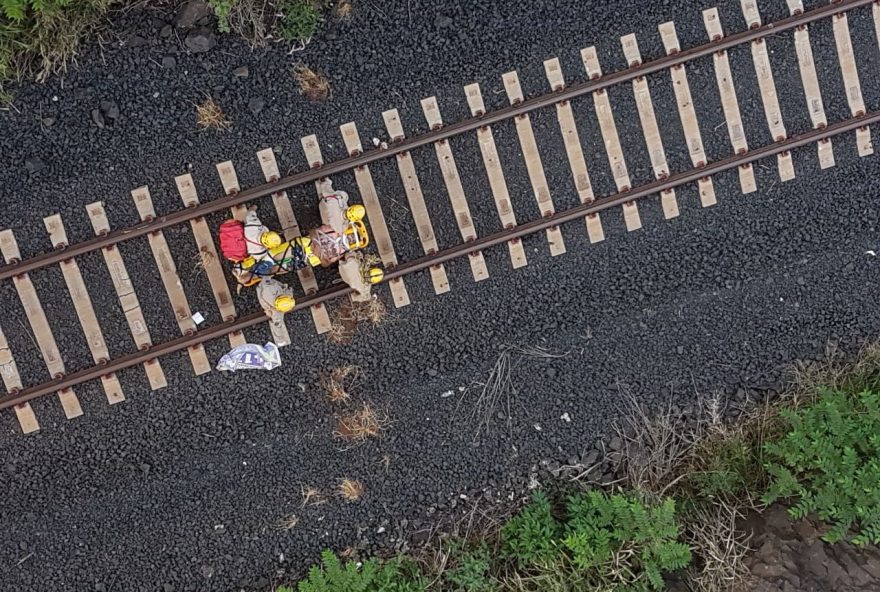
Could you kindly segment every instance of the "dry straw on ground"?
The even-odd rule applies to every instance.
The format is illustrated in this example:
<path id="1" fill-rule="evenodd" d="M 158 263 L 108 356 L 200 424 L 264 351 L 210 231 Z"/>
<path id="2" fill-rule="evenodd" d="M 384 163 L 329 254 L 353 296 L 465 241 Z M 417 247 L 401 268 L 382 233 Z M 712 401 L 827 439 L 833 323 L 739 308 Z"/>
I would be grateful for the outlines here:
<path id="1" fill-rule="evenodd" d="M 349 343 L 354 336 L 359 325 L 363 323 L 368 323 L 373 326 L 379 326 L 387 320 L 389 315 L 387 308 L 382 301 L 374 296 L 367 302 L 353 302 L 349 300 L 344 302 L 335 311 L 330 328 L 326 335 L 331 342 L 339 344 Z"/>
<path id="2" fill-rule="evenodd" d="M 389 424 L 389 418 L 384 413 L 380 415 L 369 403 L 364 402 L 355 412 L 343 416 L 338 419 L 338 423 L 335 435 L 346 440 L 358 441 L 362 441 L 368 438 L 378 436 L 383 429 Z"/>
<path id="3" fill-rule="evenodd" d="M 320 376 L 320 384 L 327 394 L 328 399 L 332 402 L 342 402 L 346 401 L 350 398 L 352 389 L 357 385 L 361 375 L 361 370 L 359 366 L 350 364 L 338 367 L 329 372 L 322 373 Z"/>
<path id="4" fill-rule="evenodd" d="M 343 478 L 340 482 L 338 490 L 338 494 L 346 501 L 351 502 L 358 500 L 364 493 L 364 487 L 361 481 L 347 478 Z"/>
<path id="5" fill-rule="evenodd" d="M 351 0 L 339 0 L 333 12 L 333 16 L 338 19 L 346 19 L 350 18 L 353 8 Z"/>
<path id="6" fill-rule="evenodd" d="M 280 530 L 291 530 L 296 527 L 299 521 L 298 517 L 295 515 L 289 515 L 281 520 L 277 525 Z"/>
<path id="7" fill-rule="evenodd" d="M 196 117 L 198 126 L 205 130 L 211 129 L 220 130 L 225 130 L 230 128 L 232 124 L 221 108 L 212 97 L 207 97 L 202 103 L 196 106 Z"/>
<path id="8" fill-rule="evenodd" d="M 301 494 L 302 498 L 301 507 L 320 505 L 326 503 L 326 499 L 317 488 L 309 486 L 301 486 Z"/>
<path id="9" fill-rule="evenodd" d="M 330 85 L 328 79 L 320 72 L 300 63 L 295 66 L 293 70 L 293 75 L 296 82 L 300 89 L 301 94 L 307 97 L 310 101 L 319 102 L 327 100 L 330 95 Z"/>

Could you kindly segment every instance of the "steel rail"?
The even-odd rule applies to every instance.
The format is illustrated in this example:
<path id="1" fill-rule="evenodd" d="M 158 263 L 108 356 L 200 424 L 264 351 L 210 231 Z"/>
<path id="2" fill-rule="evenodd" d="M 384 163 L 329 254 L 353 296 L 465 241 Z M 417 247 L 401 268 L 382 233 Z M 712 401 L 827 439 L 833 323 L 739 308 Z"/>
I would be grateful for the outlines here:
<path id="1" fill-rule="evenodd" d="M 617 206 L 695 181 L 701 178 L 743 166 L 764 158 L 811 144 L 817 141 L 880 122 L 880 110 L 849 119 L 738 155 L 734 155 L 707 165 L 672 175 L 666 179 L 653 181 L 624 193 L 617 193 L 508 229 L 448 248 L 397 266 L 386 273 L 382 283 L 495 246 Z M 0 410 L 126 369 L 164 355 L 176 352 L 259 324 L 267 320 L 263 312 L 257 312 L 201 330 L 191 335 L 178 338 L 113 360 L 104 365 L 87 368 L 48 382 L 0 397 Z M 298 299 L 295 310 L 301 310 L 351 293 L 352 289 L 344 284 Z"/>
<path id="2" fill-rule="evenodd" d="M 652 60 L 591 80 L 573 84 L 561 90 L 545 94 L 434 130 L 393 143 L 386 149 L 371 150 L 271 182 L 152 219 L 128 228 L 114 231 L 58 250 L 44 253 L 0 267 L 0 281 L 37 270 L 83 254 L 177 225 L 282 191 L 422 147 L 519 116 L 638 78 L 645 75 L 666 70 L 683 63 L 762 38 L 770 34 L 797 28 L 860 7 L 870 5 L 876 0 L 839 0 L 832 3 L 748 30 L 732 34 L 721 39 Z"/>

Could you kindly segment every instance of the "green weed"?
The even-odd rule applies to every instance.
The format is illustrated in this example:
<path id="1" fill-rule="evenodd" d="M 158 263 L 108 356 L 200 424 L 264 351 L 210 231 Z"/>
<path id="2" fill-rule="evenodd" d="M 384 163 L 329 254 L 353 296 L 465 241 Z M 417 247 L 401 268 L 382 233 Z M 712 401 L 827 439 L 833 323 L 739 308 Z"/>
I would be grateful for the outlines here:
<path id="1" fill-rule="evenodd" d="M 558 540 L 561 533 L 561 526 L 553 516 L 550 502 L 543 492 L 535 492 L 532 502 L 506 523 L 501 529 L 502 549 L 504 556 L 514 560 L 521 569 L 533 566 L 548 568 L 559 558 Z"/>
<path id="2" fill-rule="evenodd" d="M 427 588 L 427 583 L 417 566 L 410 560 L 399 558 L 384 562 L 374 558 L 367 560 L 361 564 L 351 561 L 344 563 L 332 551 L 326 550 L 322 553 L 322 565 L 311 566 L 307 578 L 298 583 L 298 592 L 424 592 Z"/>
<path id="3" fill-rule="evenodd" d="M 454 592 L 496 592 L 497 584 L 490 574 L 492 565 L 489 549 L 485 542 L 483 540 L 473 548 L 466 550 L 459 548 L 455 554 L 455 565 L 444 573 L 446 580 Z"/>
<path id="4" fill-rule="evenodd" d="M 609 495 L 593 490 L 569 498 L 567 505 L 568 519 L 564 543 L 570 554 L 571 563 L 582 572 L 592 573 L 599 585 L 614 590 L 664 590 L 663 572 L 682 569 L 690 564 L 691 554 L 688 546 L 678 541 L 680 535 L 674 500 L 668 498 L 657 504 L 647 504 L 632 495 Z"/>
<path id="5" fill-rule="evenodd" d="M 793 519 L 799 519 L 814 511 L 821 519 L 832 523 L 832 529 L 822 537 L 831 543 L 846 539 L 851 528 L 857 528 L 859 533 L 851 538 L 854 544 L 880 543 L 880 392 L 868 390 L 856 393 L 821 390 L 816 400 L 795 410 L 782 410 L 780 414 L 790 427 L 780 441 L 764 445 L 768 456 L 767 470 L 771 477 L 771 484 L 763 499 L 766 504 L 782 499 L 791 499 L 794 503 L 788 510 Z"/>
<path id="6" fill-rule="evenodd" d="M 227 33 L 231 32 L 231 27 L 229 17 L 232 10 L 235 7 L 239 0 L 208 0 L 208 4 L 212 9 L 217 19 L 219 32 Z"/>
<path id="7" fill-rule="evenodd" d="M 281 37 L 288 40 L 304 40 L 313 37 L 320 19 L 320 15 L 314 4 L 307 0 L 287 0 L 280 7 L 283 15 L 277 25 L 278 32 Z"/>
<path id="8" fill-rule="evenodd" d="M 700 466 L 688 477 L 688 481 L 693 488 L 697 499 L 710 500 L 721 498 L 730 499 L 734 498 L 738 499 L 760 490 L 763 485 L 765 473 L 763 469 L 761 443 L 749 429 L 725 431 L 715 437 L 709 436 L 706 441 L 698 444 L 696 456 Z"/>
<path id="9" fill-rule="evenodd" d="M 34 76 L 40 81 L 55 72 L 64 70 L 69 61 L 75 58 L 80 42 L 98 26 L 108 9 L 120 0 L 0 0 L 0 81 Z"/>

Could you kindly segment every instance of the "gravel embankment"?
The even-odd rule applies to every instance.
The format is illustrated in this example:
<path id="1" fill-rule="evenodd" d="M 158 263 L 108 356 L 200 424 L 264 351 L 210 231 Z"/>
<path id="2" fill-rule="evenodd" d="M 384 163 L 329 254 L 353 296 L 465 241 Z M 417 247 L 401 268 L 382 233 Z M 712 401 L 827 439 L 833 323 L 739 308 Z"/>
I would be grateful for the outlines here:
<path id="1" fill-rule="evenodd" d="M 530 265 L 513 273 L 505 248 L 486 253 L 491 279 L 475 285 L 466 261 L 447 265 L 452 292 L 436 298 L 427 275 L 406 280 L 413 304 L 343 347 L 316 336 L 308 314 L 287 320 L 295 344 L 283 350 L 284 367 L 270 373 L 194 376 L 186 354 L 162 360 L 170 387 L 152 394 L 139 368 L 121 375 L 128 400 L 111 408 L 95 383 L 77 389 L 86 415 L 68 422 L 53 397 L 33 404 L 44 430 L 22 437 L 13 413 L 0 413 L 0 525 L 0 582 L 4 590 L 228 591 L 266 586 L 277 569 L 300 574 L 321 548 L 394 548 L 400 540 L 423 541 L 436 518 L 518 497 L 538 467 L 586 459 L 627 395 L 688 410 L 700 396 L 720 391 L 731 406 L 761 389 L 778 388 L 790 362 L 823 357 L 828 341 L 846 350 L 880 333 L 875 287 L 880 277 L 877 201 L 877 156 L 859 159 L 851 135 L 835 141 L 836 168 L 819 171 L 814 148 L 795 153 L 796 180 L 781 185 L 773 161 L 756 167 L 759 192 L 743 197 L 734 174 L 715 178 L 718 206 L 703 210 L 693 186 L 678 191 L 681 217 L 665 222 L 655 199 L 640 206 L 644 229 L 627 234 L 619 211 L 603 214 L 607 241 L 589 246 L 582 223 L 564 227 L 568 254 L 551 259 L 543 234 L 525 240 Z M 584 80 L 578 49 L 596 42 L 606 73 L 625 65 L 617 37 L 635 31 L 645 60 L 663 54 L 656 25 L 674 18 L 683 48 L 706 40 L 700 12 L 709 2 L 479 2 L 362 0 L 350 21 L 328 22 L 307 49 L 289 55 L 281 45 L 255 50 L 224 36 L 205 54 L 186 51 L 186 30 L 166 29 L 167 17 L 157 10 L 136 11 L 118 19 L 119 38 L 89 50 L 65 77 L 17 90 L 16 110 L 0 114 L 0 227 L 13 227 L 25 256 L 49 248 L 41 217 L 60 211 L 72 242 L 92 235 L 83 205 L 102 198 L 115 228 L 137 219 L 128 191 L 147 183 L 160 214 L 181 207 L 172 177 L 191 170 L 204 201 L 222 194 L 213 164 L 231 158 L 245 188 L 263 181 L 254 153 L 275 146 L 282 170 L 305 169 L 299 138 L 316 132 L 328 161 L 343 155 L 338 125 L 355 120 L 365 143 L 383 133 L 381 111 L 397 106 L 409 134 L 426 128 L 418 100 L 436 94 L 447 122 L 466 116 L 462 85 L 478 80 L 489 109 L 506 103 L 500 74 L 516 67 L 530 96 L 547 88 L 541 60 L 558 55 L 569 81 Z M 366 400 L 387 411 L 391 423 L 382 438 L 353 448 L 333 437 L 334 416 L 346 408 L 325 401 L 318 374 L 348 362 L 364 369 L 351 405 Z M 155 342 L 176 337 L 177 329 L 145 240 L 122 247 Z M 58 269 L 33 275 L 70 370 L 91 364 Z M 515 360 L 512 389 L 491 409 L 491 427 L 476 434 L 477 389 L 462 390 L 486 378 L 504 345 L 544 347 L 564 357 Z M 401 261 L 421 254 L 395 164 L 389 161 L 371 167 Z M 714 160 L 730 152 L 710 59 L 687 67 L 708 154 Z M 79 261 L 114 356 L 131 351 L 131 340 L 100 254 Z M 810 128 L 790 35 L 769 40 L 782 108 L 790 135 Z M 577 203 L 553 109 L 531 116 L 558 209 Z M 497 230 L 497 217 L 473 136 L 452 142 L 479 232 Z M 26 384 L 46 378 L 13 286 L 1 284 L 2 324 Z M 829 121 L 848 117 L 830 23 L 810 27 Z M 749 52 L 740 48 L 730 56 L 749 141 L 758 146 L 770 141 Z M 193 309 L 216 323 L 217 313 L 206 280 L 196 275 L 192 234 L 186 227 L 166 232 Z M 531 220 L 537 213 L 512 123 L 494 129 L 518 219 Z M 610 91 L 634 184 L 652 178 L 630 88 Z M 414 154 L 441 247 L 459 240 L 432 149 Z M 868 110 L 878 107 L 877 44 L 869 9 L 849 16 Z M 690 167 L 667 75 L 649 79 L 672 170 Z M 614 191 L 590 98 L 573 102 L 596 193 Z M 328 73 L 334 90 L 329 103 L 311 104 L 298 95 L 289 70 L 299 60 Z M 193 105 L 211 94 L 234 121 L 229 132 L 197 132 Z M 362 501 L 346 504 L 332 493 L 342 477 L 359 478 L 366 488 Z M 304 228 L 318 219 L 311 187 L 292 192 Z M 727 32 L 744 27 L 736 1 L 719 4 Z M 301 508 L 303 487 L 318 487 L 329 503 Z M 787 14 L 782 0 L 761 7 L 767 21 Z M 356 194 L 353 176 L 344 174 L 335 184 Z M 240 311 L 252 311 L 251 295 L 236 300 Z M 247 336 L 262 344 L 269 332 L 262 327 Z M 288 531 L 278 525 L 294 514 L 300 521 Z M 229 344 L 207 346 L 214 361 Z"/>

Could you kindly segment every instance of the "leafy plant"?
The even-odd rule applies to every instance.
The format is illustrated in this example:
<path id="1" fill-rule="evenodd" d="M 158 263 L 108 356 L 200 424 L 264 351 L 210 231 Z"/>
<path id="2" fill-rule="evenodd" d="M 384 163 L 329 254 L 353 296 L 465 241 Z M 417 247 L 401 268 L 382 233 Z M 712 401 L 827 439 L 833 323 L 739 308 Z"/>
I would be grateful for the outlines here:
<path id="1" fill-rule="evenodd" d="M 445 577 L 455 592 L 494 592 L 497 588 L 496 584 L 490 575 L 492 565 L 489 550 L 485 542 L 480 542 L 477 546 L 469 550 L 459 548 L 454 552 L 456 564 L 445 573 Z"/>
<path id="2" fill-rule="evenodd" d="M 281 4 L 280 8 L 283 15 L 277 26 L 278 33 L 282 38 L 290 40 L 302 40 L 310 38 L 316 31 L 320 16 L 318 11 L 312 2 L 305 0 L 287 0 Z"/>
<path id="3" fill-rule="evenodd" d="M 238 0 L 208 0 L 208 4 L 212 9 L 218 21 L 218 29 L 224 33 L 229 33 L 231 30 L 229 19 L 229 15 L 233 8 L 238 2 Z"/>
<path id="4" fill-rule="evenodd" d="M 536 492 L 531 503 L 512 518 L 502 527 L 501 534 L 504 555 L 508 558 L 514 559 L 519 567 L 524 568 L 531 566 L 548 567 L 558 558 L 560 551 L 556 540 L 561 533 L 561 526 L 552 515 L 551 506 L 545 494 Z"/>
<path id="5" fill-rule="evenodd" d="M 779 412 L 790 428 L 780 441 L 764 445 L 769 459 L 767 470 L 771 476 L 771 485 L 762 500 L 768 503 L 791 497 L 793 504 L 788 510 L 793 519 L 799 519 L 815 511 L 820 519 L 831 522 L 834 526 L 822 538 L 831 543 L 846 539 L 851 528 L 858 527 L 858 533 L 851 539 L 854 544 L 880 543 L 880 392 L 867 390 L 854 394 L 838 391 L 821 390 L 816 401 L 798 410 L 784 410 Z"/>
<path id="6" fill-rule="evenodd" d="M 690 548 L 678 541 L 679 533 L 674 500 L 667 498 L 660 503 L 647 505 L 634 496 L 618 495 L 609 496 L 599 491 L 592 490 L 569 498 L 567 505 L 568 519 L 564 541 L 572 563 L 577 569 L 593 573 L 598 581 L 614 588 L 633 590 L 660 590 L 664 589 L 663 572 L 681 569 L 689 565 L 691 558 Z"/>
<path id="7" fill-rule="evenodd" d="M 417 566 L 411 561 L 399 558 L 383 563 L 373 557 L 361 564 L 351 561 L 344 563 L 332 551 L 326 550 L 322 554 L 322 566 L 315 565 L 310 568 L 307 578 L 298 583 L 298 592 L 425 592 L 427 584 Z"/>
<path id="8" fill-rule="evenodd" d="M 64 68 L 67 62 L 74 57 L 81 39 L 94 29 L 110 6 L 120 0 L 0 0 L 0 83 L 6 80 L 35 73 L 39 79 L 45 79 L 51 72 Z"/>
<path id="9" fill-rule="evenodd" d="M 697 450 L 697 456 L 703 466 L 699 467 L 688 479 L 695 489 L 696 496 L 700 499 L 710 500 L 722 497 L 738 497 L 746 493 L 760 490 L 764 476 L 764 471 L 761 465 L 761 444 L 745 432 L 726 433 L 719 437 L 711 438 Z"/>

